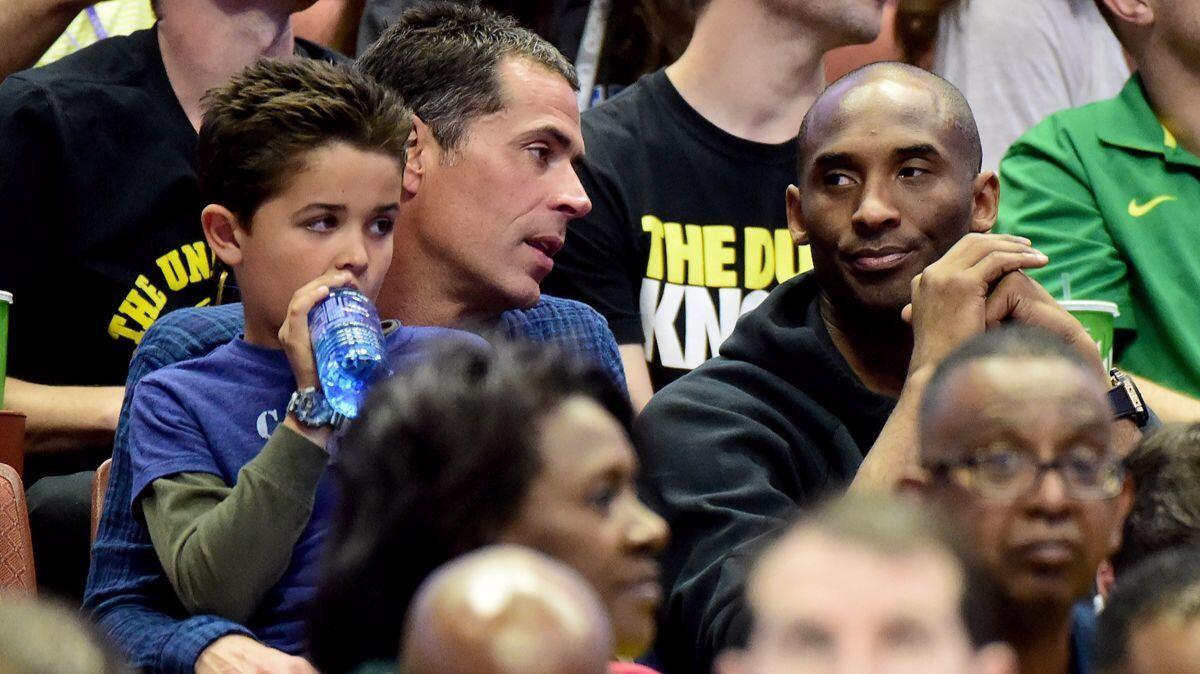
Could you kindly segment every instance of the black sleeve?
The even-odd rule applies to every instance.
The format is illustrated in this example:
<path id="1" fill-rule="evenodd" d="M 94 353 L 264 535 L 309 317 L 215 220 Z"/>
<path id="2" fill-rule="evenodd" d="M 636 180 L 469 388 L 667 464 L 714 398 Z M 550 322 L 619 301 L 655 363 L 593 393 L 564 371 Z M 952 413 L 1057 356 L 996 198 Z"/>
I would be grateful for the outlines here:
<path id="1" fill-rule="evenodd" d="M 56 257 L 68 242 L 52 243 L 61 215 L 59 209 L 63 192 L 57 189 L 67 178 L 63 164 L 63 141 L 55 102 L 45 89 L 19 76 L 10 76 L 0 86 L 0 204 L 4 205 L 0 219 L 0 289 L 14 293 L 14 302 L 10 322 L 11 349 L 15 353 L 22 353 L 26 335 L 32 335 L 24 318 L 33 316 L 39 288 L 57 282 L 56 270 L 62 262 Z"/>
<path id="2" fill-rule="evenodd" d="M 726 648 L 743 645 L 750 629 L 750 616 L 742 597 L 752 562 L 764 545 L 795 515 L 798 506 L 811 500 L 816 487 L 828 482 L 829 469 L 817 448 L 820 444 L 812 430 L 790 416 L 804 413 L 798 409 L 797 391 L 745 373 L 746 365 L 716 359 L 659 392 L 637 419 L 636 429 L 644 451 L 641 495 L 671 526 L 671 544 L 663 557 L 665 598 L 656 650 L 669 672 L 708 673 L 714 658 Z"/>
<path id="3" fill-rule="evenodd" d="M 641 322 L 639 296 L 645 259 L 634 233 L 642 231 L 640 223 L 630 222 L 631 217 L 623 187 L 615 168 L 601 152 L 603 148 L 596 148 L 594 157 L 590 154 L 579 166 L 580 179 L 592 203 L 592 211 L 585 217 L 574 221 L 569 225 L 565 247 L 554 257 L 554 270 L 543 282 L 543 290 L 550 294 L 580 301 L 590 305 L 605 316 L 618 344 L 641 344 L 645 339 Z"/>

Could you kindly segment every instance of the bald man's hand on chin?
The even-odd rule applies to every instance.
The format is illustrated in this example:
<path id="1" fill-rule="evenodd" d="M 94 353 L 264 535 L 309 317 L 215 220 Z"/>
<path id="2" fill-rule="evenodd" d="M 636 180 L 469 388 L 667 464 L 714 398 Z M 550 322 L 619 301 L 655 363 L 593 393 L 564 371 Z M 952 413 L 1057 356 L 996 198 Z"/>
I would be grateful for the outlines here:
<path id="1" fill-rule="evenodd" d="M 985 330 L 1010 322 L 1039 327 L 1060 337 L 1083 357 L 1101 377 L 1107 377 L 1095 344 L 1081 324 L 1055 301 L 1045 289 L 1021 270 L 1045 266 L 1047 257 L 1030 246 L 1028 240 L 1004 235 L 970 234 L 953 247 L 945 256 L 914 278 L 912 302 L 903 312 L 903 317 L 913 325 L 915 343 L 910 371 L 929 365 L 935 365 L 959 345 Z"/>
<path id="2" fill-rule="evenodd" d="M 914 346 L 909 373 L 931 369 L 957 347 L 996 323 L 1012 316 L 1012 311 L 1001 315 L 1001 309 L 1020 306 L 1024 315 L 1040 317 L 1047 312 L 1043 309 L 1034 310 L 1033 291 L 1016 281 L 1005 285 L 1008 276 L 1027 279 L 1020 270 L 1045 266 L 1049 260 L 1024 238 L 997 234 L 970 233 L 956 243 L 942 258 L 930 265 L 913 279 L 911 303 L 902 310 L 902 317 L 913 326 Z M 1001 297 L 992 297 L 1002 286 L 1005 291 Z"/>
<path id="3" fill-rule="evenodd" d="M 953 247 L 941 260 L 931 265 L 913 280 L 913 302 L 903 310 L 903 317 L 913 324 L 915 345 L 909 371 L 930 370 L 956 347 L 982 331 L 1010 322 L 1040 327 L 1058 336 L 1077 351 L 1107 385 L 1108 376 L 1095 343 L 1080 322 L 1058 304 L 1046 289 L 1021 270 L 1044 266 L 1048 259 L 1022 238 L 988 234 L 970 234 Z M 1118 450 L 1124 455 L 1141 439 L 1142 433 L 1134 423 L 1127 419 L 1118 422 L 1114 429 Z M 924 377 L 914 383 L 923 383 Z"/>
<path id="4" fill-rule="evenodd" d="M 1038 283 L 1023 273 L 1015 272 L 1004 276 L 989 296 L 986 304 L 987 328 L 990 329 L 1006 322 L 1013 322 L 1040 327 L 1060 337 L 1080 354 L 1092 366 L 1107 388 L 1109 379 L 1096 344 L 1081 323 L 1067 311 Z M 1123 456 L 1127 455 L 1143 437 L 1142 430 L 1131 420 L 1126 418 L 1117 421 L 1114 426 L 1114 441 L 1118 452 Z"/>
<path id="5" fill-rule="evenodd" d="M 1035 302 L 1031 291 L 1015 281 L 1007 285 L 1001 282 L 1009 276 L 1025 278 L 1020 270 L 1044 266 L 1049 260 L 1024 238 L 971 232 L 959 241 L 944 255 L 912 280 L 912 300 L 902 311 L 902 317 L 913 326 L 914 345 L 907 378 L 895 408 L 865 458 L 851 485 L 856 490 L 892 490 L 907 473 L 918 467 L 917 435 L 919 409 L 925 386 L 938 363 L 963 343 L 986 330 L 994 314 L 998 322 L 1013 312 L 1000 316 L 1002 307 L 1020 307 L 1024 315 L 1040 318 L 1050 311 Z M 1002 287 L 1002 295 L 993 296 Z"/>
<path id="6" fill-rule="evenodd" d="M 989 295 L 986 304 L 987 328 L 990 329 L 1009 322 L 1040 327 L 1061 338 L 1081 355 L 1106 382 L 1108 373 L 1104 370 L 1099 350 L 1080 322 L 1058 304 L 1044 287 L 1022 272 L 1014 272 L 1004 276 Z"/>

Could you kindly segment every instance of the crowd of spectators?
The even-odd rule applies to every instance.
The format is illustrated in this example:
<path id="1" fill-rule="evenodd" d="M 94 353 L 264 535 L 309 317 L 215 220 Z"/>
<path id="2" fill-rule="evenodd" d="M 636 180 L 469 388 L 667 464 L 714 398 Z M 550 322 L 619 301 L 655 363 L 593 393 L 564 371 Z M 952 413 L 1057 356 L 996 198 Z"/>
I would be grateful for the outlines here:
<path id="1" fill-rule="evenodd" d="M 23 476 L 38 597 L 0 587 L 0 672 L 766 674 L 838 671 L 1003 674 L 1137 674 L 1200 669 L 1200 248 L 1200 4 L 1183 0 L 17 0 L 0 17 L 0 202 L 0 290 L 14 298 L 0 334 L 0 406 L 23 419 Z M 308 323 L 310 311 L 340 287 L 352 287 L 378 308 L 390 378 L 375 384 L 356 419 L 335 414 L 322 389 Z"/>

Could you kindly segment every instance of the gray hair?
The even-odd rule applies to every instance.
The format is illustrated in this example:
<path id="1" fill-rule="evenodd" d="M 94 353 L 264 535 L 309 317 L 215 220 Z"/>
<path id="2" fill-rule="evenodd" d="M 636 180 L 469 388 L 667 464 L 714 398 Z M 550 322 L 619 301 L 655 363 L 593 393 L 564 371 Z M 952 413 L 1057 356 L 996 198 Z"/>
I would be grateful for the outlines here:
<path id="1" fill-rule="evenodd" d="M 428 125 L 439 144 L 449 152 L 461 146 L 468 125 L 477 117 L 502 110 L 505 104 L 504 95 L 497 74 L 499 64 L 506 56 L 526 59 L 562 76 L 575 91 L 579 86 L 574 67 L 554 46 L 534 33 L 519 26 L 514 19 L 483 8 L 446 2 L 438 2 L 404 12 L 357 61 L 358 68 L 398 94 L 423 122 Z"/>

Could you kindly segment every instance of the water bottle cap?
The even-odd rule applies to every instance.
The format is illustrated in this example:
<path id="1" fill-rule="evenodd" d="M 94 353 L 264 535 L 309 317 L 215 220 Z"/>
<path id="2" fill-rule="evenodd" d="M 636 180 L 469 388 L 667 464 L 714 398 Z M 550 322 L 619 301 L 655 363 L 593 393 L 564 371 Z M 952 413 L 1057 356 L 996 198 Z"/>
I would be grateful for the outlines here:
<path id="1" fill-rule="evenodd" d="M 350 286 L 338 286 L 330 289 L 330 295 L 339 294 L 352 294 L 360 296 L 365 300 L 367 298 L 360 291 Z"/>

